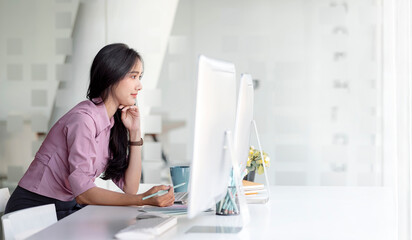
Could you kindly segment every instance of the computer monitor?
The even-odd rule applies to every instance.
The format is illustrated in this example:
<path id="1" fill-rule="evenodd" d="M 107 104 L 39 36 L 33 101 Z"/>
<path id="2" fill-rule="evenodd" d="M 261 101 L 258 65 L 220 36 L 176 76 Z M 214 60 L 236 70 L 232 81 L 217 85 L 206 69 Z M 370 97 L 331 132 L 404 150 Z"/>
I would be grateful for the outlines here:
<path id="1" fill-rule="evenodd" d="M 235 158 L 238 162 L 240 166 L 240 175 L 246 167 L 249 151 L 251 130 L 251 126 L 253 119 L 254 92 L 253 86 L 253 82 L 252 78 L 250 74 L 242 74 L 241 76 L 238 96 L 236 118 L 234 137 L 234 150 Z"/>
<path id="2" fill-rule="evenodd" d="M 201 212 L 211 207 L 217 202 L 222 199 L 227 191 L 232 165 L 229 149 L 224 147 L 228 145 L 226 132 L 234 130 L 236 110 L 236 94 L 235 67 L 233 63 L 226 62 L 202 56 L 199 57 L 196 106 L 194 136 L 194 146 L 189 186 L 188 211 L 188 218 L 193 218 Z"/>

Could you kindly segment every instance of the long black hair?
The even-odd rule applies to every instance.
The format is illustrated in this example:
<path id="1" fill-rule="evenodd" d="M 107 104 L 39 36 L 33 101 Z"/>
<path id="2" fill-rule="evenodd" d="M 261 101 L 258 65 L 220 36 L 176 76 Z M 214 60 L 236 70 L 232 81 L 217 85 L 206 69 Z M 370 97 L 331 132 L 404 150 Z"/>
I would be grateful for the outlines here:
<path id="1" fill-rule="evenodd" d="M 106 45 L 100 50 L 94 59 L 91 67 L 90 76 L 90 82 L 87 93 L 87 98 L 97 105 L 103 104 L 109 95 L 112 87 L 127 75 L 134 66 L 139 60 L 143 64 L 142 58 L 136 51 L 121 43 Z M 111 154 L 102 179 L 107 180 L 109 179 L 118 180 L 124 177 L 125 172 L 129 164 L 129 160 L 127 156 L 128 132 L 121 119 L 121 111 L 119 108 L 114 115 L 114 125 L 111 130 L 110 137 L 109 147 Z M 103 100 L 99 102 L 94 102 L 93 99 L 99 97 Z"/>

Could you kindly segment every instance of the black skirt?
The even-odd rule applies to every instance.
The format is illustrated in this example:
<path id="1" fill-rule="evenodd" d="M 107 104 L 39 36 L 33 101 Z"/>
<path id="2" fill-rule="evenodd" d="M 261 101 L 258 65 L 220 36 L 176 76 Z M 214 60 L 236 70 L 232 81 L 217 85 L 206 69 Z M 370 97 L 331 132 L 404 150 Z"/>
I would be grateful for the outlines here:
<path id="1" fill-rule="evenodd" d="M 7 203 L 5 210 L 5 214 L 19 210 L 43 205 L 51 204 L 55 204 L 56 209 L 57 219 L 59 220 L 75 212 L 86 205 L 81 205 L 77 203 L 74 198 L 72 201 L 62 201 L 37 194 L 27 190 L 19 186 L 17 186 Z"/>

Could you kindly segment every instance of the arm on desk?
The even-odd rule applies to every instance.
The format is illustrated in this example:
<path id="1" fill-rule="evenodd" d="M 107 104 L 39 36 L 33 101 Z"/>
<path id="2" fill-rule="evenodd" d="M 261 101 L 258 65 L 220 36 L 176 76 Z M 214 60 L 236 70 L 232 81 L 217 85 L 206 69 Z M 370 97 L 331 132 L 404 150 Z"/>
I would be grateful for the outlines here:
<path id="1" fill-rule="evenodd" d="M 132 205 L 150 205 L 163 207 L 167 206 L 171 206 L 174 202 L 174 195 L 173 188 L 163 185 L 153 187 L 149 190 L 142 194 L 133 194 L 121 193 L 112 191 L 97 187 L 94 187 L 89 189 L 76 197 L 76 202 L 80 204 L 97 205 L 125 206 Z M 145 200 L 142 200 L 143 197 L 147 196 L 161 190 L 168 190 L 167 194 L 160 196 L 153 197 Z"/>

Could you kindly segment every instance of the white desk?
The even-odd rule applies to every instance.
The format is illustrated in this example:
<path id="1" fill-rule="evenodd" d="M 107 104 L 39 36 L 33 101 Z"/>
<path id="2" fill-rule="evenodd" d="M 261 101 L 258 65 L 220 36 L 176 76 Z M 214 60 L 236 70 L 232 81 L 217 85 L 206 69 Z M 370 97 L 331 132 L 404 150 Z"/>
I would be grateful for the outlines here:
<path id="1" fill-rule="evenodd" d="M 251 223 L 238 234 L 185 234 L 187 230 L 196 225 L 215 226 L 231 226 L 239 222 L 239 216 L 218 216 L 213 213 L 205 213 L 191 221 L 184 216 L 178 217 L 178 225 L 174 227 L 156 239 L 283 239 L 309 239 L 324 240 L 337 239 L 381 240 L 395 239 L 395 212 L 390 191 L 384 188 L 370 187 L 277 187 L 271 186 L 271 200 L 268 204 L 260 205 L 248 205 L 251 213 Z M 87 206 L 83 209 L 67 217 L 53 225 L 34 235 L 30 239 L 112 239 L 115 233 L 133 222 L 136 215 L 136 207 Z"/>

